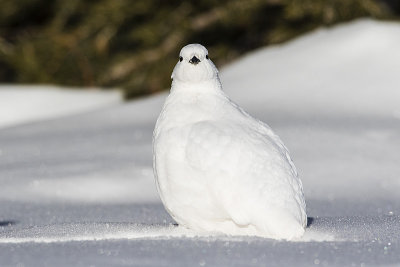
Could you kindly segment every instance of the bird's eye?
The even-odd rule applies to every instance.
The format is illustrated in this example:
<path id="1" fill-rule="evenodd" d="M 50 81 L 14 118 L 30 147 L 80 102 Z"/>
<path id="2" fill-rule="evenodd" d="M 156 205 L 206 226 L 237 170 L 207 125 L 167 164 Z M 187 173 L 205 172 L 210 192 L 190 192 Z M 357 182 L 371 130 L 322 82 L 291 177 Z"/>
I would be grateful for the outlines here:
<path id="1" fill-rule="evenodd" d="M 183 61 L 183 57 L 181 55 L 179 58 L 180 63 L 181 62 Z"/>
<path id="2" fill-rule="evenodd" d="M 210 56 L 206 55 L 206 59 L 209 59 L 209 57 Z"/>

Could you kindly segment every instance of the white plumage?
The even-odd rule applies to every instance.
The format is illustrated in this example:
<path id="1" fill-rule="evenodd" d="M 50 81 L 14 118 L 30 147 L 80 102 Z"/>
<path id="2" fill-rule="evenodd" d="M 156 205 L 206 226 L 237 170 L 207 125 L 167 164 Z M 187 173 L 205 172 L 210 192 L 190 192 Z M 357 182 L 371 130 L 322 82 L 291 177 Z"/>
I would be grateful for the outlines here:
<path id="1" fill-rule="evenodd" d="M 307 220 L 305 202 L 301 183 L 287 150 L 277 135 L 264 123 L 252 117 L 229 99 L 223 91 L 218 75 L 218 71 L 208 56 L 208 50 L 200 44 L 190 44 L 181 49 L 179 60 L 171 76 L 173 80 L 171 90 L 155 126 L 153 141 L 154 169 L 157 187 L 162 201 L 167 211 L 179 224 L 198 231 L 219 232 L 231 235 L 254 235 L 279 239 L 293 239 L 303 235 Z"/>

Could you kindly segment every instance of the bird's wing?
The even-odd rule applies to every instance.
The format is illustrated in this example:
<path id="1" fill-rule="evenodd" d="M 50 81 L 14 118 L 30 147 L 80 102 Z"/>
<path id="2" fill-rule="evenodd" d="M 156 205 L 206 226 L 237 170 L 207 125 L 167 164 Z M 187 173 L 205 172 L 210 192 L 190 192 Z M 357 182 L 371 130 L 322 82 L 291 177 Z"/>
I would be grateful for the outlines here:
<path id="1" fill-rule="evenodd" d="M 188 137 L 188 141 L 185 152 L 186 162 L 210 184 L 210 190 L 218 190 L 213 192 L 218 199 L 222 199 L 223 206 L 237 223 L 245 225 L 251 217 L 247 212 L 252 205 L 262 205 L 265 209 L 269 206 L 282 206 L 286 209 L 291 205 L 295 211 L 297 203 L 302 200 L 302 189 L 286 150 L 278 137 L 269 133 L 270 129 L 265 127 L 255 128 L 250 125 L 243 125 L 220 121 L 202 121 L 192 125 Z"/>
<path id="2" fill-rule="evenodd" d="M 293 171 L 296 177 L 298 175 L 297 170 L 290 156 L 288 148 L 286 147 L 278 135 L 275 134 L 269 126 L 265 123 L 259 120 L 253 118 L 253 120 L 255 120 L 258 127 L 257 127 L 262 135 L 269 138 L 278 146 L 281 153 L 285 156 Z"/>

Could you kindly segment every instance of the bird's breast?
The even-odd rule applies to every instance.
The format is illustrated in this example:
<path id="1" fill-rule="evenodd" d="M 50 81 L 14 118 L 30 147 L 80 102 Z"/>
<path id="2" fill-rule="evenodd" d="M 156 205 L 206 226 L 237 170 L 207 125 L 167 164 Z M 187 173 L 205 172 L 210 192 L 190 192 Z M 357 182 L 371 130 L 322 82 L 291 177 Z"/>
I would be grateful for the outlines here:
<path id="1" fill-rule="evenodd" d="M 182 127 L 202 121 L 206 121 L 217 120 L 221 118 L 226 113 L 224 110 L 223 104 L 219 101 L 215 99 L 209 99 L 201 96 L 197 96 L 198 97 L 172 99 L 166 102 L 161 113 L 157 122 L 157 127 L 161 130 L 167 130 L 171 128 Z"/>

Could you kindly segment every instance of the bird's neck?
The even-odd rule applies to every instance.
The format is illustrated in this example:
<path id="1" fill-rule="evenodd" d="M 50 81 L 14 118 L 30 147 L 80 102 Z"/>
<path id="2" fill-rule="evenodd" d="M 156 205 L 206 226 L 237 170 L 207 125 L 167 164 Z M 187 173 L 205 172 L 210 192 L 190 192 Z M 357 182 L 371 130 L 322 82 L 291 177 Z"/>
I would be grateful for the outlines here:
<path id="1" fill-rule="evenodd" d="M 221 88 L 221 83 L 215 79 L 214 80 L 206 81 L 199 83 L 187 83 L 175 80 L 172 84 L 171 91 L 165 103 L 157 124 L 157 129 L 176 127 L 199 121 L 216 119 L 221 116 L 222 107 L 228 100 Z"/>
<path id="2" fill-rule="evenodd" d="M 220 81 L 218 77 L 215 78 L 198 82 L 189 82 L 178 80 L 173 80 L 172 83 L 171 89 L 171 93 L 175 94 L 175 93 L 179 94 L 181 93 L 190 95 L 191 94 L 196 94 L 194 95 L 203 94 L 218 94 L 222 93 L 222 86 Z"/>

